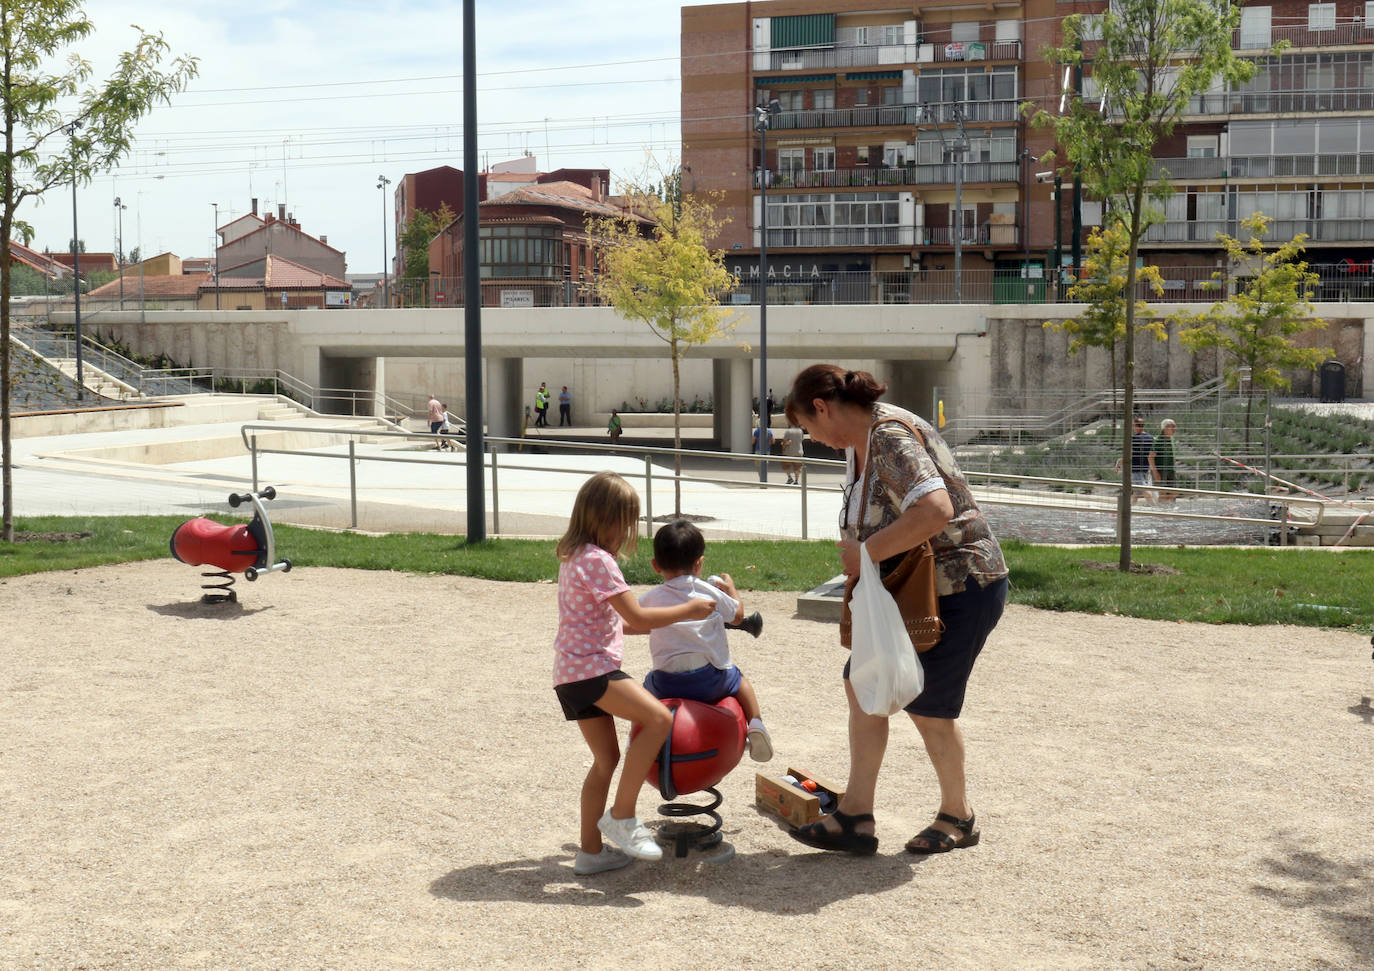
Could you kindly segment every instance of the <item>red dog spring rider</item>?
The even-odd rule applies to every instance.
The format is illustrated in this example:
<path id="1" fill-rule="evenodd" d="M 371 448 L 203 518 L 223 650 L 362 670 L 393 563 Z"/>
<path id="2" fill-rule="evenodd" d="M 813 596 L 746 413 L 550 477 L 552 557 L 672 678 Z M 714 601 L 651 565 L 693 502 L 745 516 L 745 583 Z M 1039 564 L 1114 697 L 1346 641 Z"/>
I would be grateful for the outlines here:
<path id="1" fill-rule="evenodd" d="M 681 795 L 703 791 L 713 796 L 713 801 L 704 806 L 680 802 L 669 802 L 658 807 L 661 815 L 673 817 L 704 815 L 711 818 L 713 824 L 686 822 L 665 828 L 660 834 L 674 841 L 676 856 L 685 858 L 690 848 L 706 849 L 721 843 L 722 818 L 716 811 L 723 801 L 722 795 L 715 787 L 740 761 L 746 746 L 747 723 L 739 704 L 734 697 L 728 697 L 713 705 L 692 700 L 663 699 L 663 704 L 673 712 L 673 726 L 658 758 L 650 768 L 645 782 L 656 787 L 665 799 L 675 800 Z M 642 728 L 636 724 L 631 731 L 631 740 Z"/>
<path id="2" fill-rule="evenodd" d="M 170 541 L 170 550 L 175 559 L 192 566 L 208 565 L 220 568 L 218 572 L 205 572 L 202 576 L 217 581 L 203 584 L 202 589 L 213 592 L 204 594 L 201 601 L 211 604 L 237 601 L 236 593 L 231 589 L 235 581 L 233 574 L 241 571 L 250 582 L 267 573 L 291 571 L 290 559 L 274 562 L 274 538 L 271 523 L 261 500 L 275 500 L 276 490 L 269 486 L 257 493 L 231 494 L 227 499 L 232 508 L 250 500 L 255 508 L 255 516 L 249 524 L 224 525 L 203 517 L 188 520 L 175 529 Z"/>

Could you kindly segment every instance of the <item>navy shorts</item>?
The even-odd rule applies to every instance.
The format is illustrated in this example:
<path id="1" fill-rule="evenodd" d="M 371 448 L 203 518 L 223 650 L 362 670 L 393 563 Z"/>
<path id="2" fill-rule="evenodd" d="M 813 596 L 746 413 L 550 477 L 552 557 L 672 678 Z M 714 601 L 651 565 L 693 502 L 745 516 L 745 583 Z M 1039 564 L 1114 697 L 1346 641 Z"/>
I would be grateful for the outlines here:
<path id="1" fill-rule="evenodd" d="M 684 672 L 668 672 L 654 669 L 645 678 L 644 687 L 658 699 L 677 698 L 713 704 L 726 697 L 735 695 L 739 690 L 742 678 L 740 670 L 734 664 L 725 670 L 708 665 Z"/>
<path id="2" fill-rule="evenodd" d="M 957 719 L 961 713 L 967 684 L 974 664 L 989 635 L 999 621 L 1004 609 L 1008 585 L 1007 579 L 1003 578 L 983 586 L 973 577 L 969 577 L 964 592 L 939 597 L 941 619 L 945 624 L 945 633 L 933 649 L 918 656 L 924 670 L 925 688 L 904 710 L 911 714 L 932 718 Z M 849 680 L 850 663 L 847 659 L 843 672 L 844 679 Z"/>
<path id="3" fill-rule="evenodd" d="M 607 674 L 580 681 L 557 685 L 554 689 L 562 707 L 566 720 L 582 720 L 611 716 L 595 704 L 604 696 L 611 680 L 629 679 L 629 675 L 620 670 L 615 670 Z"/>
<path id="4" fill-rule="evenodd" d="M 442 421 L 430 421 L 430 430 L 431 434 L 437 434 L 445 423 Z"/>

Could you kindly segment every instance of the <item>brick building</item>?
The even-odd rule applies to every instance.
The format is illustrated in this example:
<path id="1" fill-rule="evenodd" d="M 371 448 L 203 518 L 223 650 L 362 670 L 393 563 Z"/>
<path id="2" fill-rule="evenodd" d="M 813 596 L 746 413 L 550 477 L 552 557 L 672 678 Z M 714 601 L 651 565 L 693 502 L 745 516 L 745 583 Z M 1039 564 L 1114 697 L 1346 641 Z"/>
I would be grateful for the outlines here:
<path id="1" fill-rule="evenodd" d="M 1056 262 L 1072 266 L 1102 208 L 1066 185 L 1055 199 L 1052 185 L 1036 182 L 1034 161 L 1055 147 L 1050 132 L 1027 125 L 1021 104 L 1054 105 L 1061 83 L 1040 52 L 1059 41 L 1062 16 L 1105 10 L 1106 4 L 1027 0 L 1009 4 L 948 0 L 890 8 L 854 0 L 763 0 L 682 8 L 682 134 L 685 190 L 722 192 L 726 226 L 715 243 L 728 251 L 727 265 L 747 282 L 758 277 L 762 208 L 756 173 L 761 148 L 753 106 L 777 102 L 767 135 L 769 275 L 784 299 L 824 301 L 838 283 L 867 288 L 876 301 L 912 300 L 923 277 L 952 269 L 957 248 L 966 278 L 963 300 L 1041 300 Z M 1374 2 L 1339 0 L 1332 3 L 1245 4 L 1234 47 L 1259 63 L 1256 77 L 1237 91 L 1216 90 L 1196 99 L 1184 122 L 1156 154 L 1177 190 L 1145 240 L 1146 259 L 1172 269 L 1164 274 L 1171 287 L 1191 287 L 1217 264 L 1216 231 L 1240 234 L 1239 220 L 1257 209 L 1275 217 L 1274 241 L 1305 231 L 1312 263 L 1368 269 L 1374 246 L 1374 116 Z M 958 186 L 952 146 L 962 141 L 967 144 Z M 1268 49 L 1282 40 L 1292 45 L 1276 55 Z"/>

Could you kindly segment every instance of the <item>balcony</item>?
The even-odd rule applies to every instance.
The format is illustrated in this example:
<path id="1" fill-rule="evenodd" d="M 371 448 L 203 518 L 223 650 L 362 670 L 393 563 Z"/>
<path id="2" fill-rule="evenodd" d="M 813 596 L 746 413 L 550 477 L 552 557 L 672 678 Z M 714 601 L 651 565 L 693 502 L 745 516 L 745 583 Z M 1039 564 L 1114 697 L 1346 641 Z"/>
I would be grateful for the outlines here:
<path id="1" fill-rule="evenodd" d="M 1021 60 L 1021 40 L 950 44 L 942 41 L 911 44 L 837 46 L 770 51 L 768 57 L 768 71 L 826 70 L 924 63 L 957 62 L 979 62 L 991 60 Z"/>
<path id="2" fill-rule="evenodd" d="M 1307 234 L 1309 244 L 1327 242 L 1374 242 L 1374 219 L 1355 218 L 1306 219 L 1276 219 L 1269 228 L 1267 239 L 1280 241 L 1290 239 L 1300 233 Z M 1178 220 L 1159 223 L 1148 227 L 1142 239 L 1143 243 L 1199 243 L 1216 245 L 1216 237 L 1220 232 L 1239 239 L 1248 232 L 1238 219 L 1223 220 Z"/>
<path id="3" fill-rule="evenodd" d="M 847 108 L 782 111 L 772 119 L 771 130 L 830 129 L 858 127 L 877 128 L 912 128 L 925 121 L 925 106 L 918 104 L 878 105 Z M 1019 99 L 957 103 L 963 108 L 965 123 L 1010 122 L 1018 120 Z M 954 122 L 954 102 L 929 106 L 941 122 Z"/>
<path id="4" fill-rule="evenodd" d="M 1268 31 L 1255 32 L 1238 29 L 1233 33 L 1232 48 L 1238 51 L 1263 51 L 1282 41 L 1287 41 L 1291 49 L 1324 48 L 1362 44 L 1374 44 L 1374 23 L 1362 22 L 1339 23 L 1329 29 L 1313 31 L 1306 26 L 1271 27 Z"/>
<path id="5" fill-rule="evenodd" d="M 800 171 L 776 174 L 770 184 L 771 188 L 855 188 L 950 184 L 954 183 L 954 164 L 926 164 L 895 166 L 864 166 L 821 171 Z M 997 182 L 1019 182 L 1018 162 L 969 162 L 964 165 L 963 179 L 966 184 Z"/>
<path id="6" fill-rule="evenodd" d="M 1367 88 L 1336 89 L 1253 91 L 1239 91 L 1204 94 L 1191 99 L 1187 113 L 1193 115 L 1210 115 L 1292 113 L 1319 113 L 1343 111 L 1374 111 L 1374 90 Z"/>
<path id="7" fill-rule="evenodd" d="M 1374 176 L 1374 153 L 1339 153 L 1341 154 L 1246 156 L 1199 158 L 1163 158 L 1154 160 L 1152 178 L 1166 177 L 1173 181 L 1182 181 L 1257 178 Z"/>

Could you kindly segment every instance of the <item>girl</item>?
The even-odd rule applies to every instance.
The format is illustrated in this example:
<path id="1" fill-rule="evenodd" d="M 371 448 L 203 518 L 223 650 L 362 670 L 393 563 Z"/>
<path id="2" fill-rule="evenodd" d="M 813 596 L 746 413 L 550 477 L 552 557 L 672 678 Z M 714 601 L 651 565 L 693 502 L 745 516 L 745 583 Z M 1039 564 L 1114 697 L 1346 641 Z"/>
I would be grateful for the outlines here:
<path id="1" fill-rule="evenodd" d="M 702 620 L 715 609 L 714 601 L 694 599 L 672 607 L 641 607 L 622 576 L 615 556 L 634 550 L 639 514 L 639 499 L 630 484 L 614 473 L 604 472 L 592 476 L 578 491 L 568 530 L 558 543 L 559 571 L 559 628 L 555 641 L 554 688 L 567 719 L 577 721 L 594 759 L 581 790 L 581 834 L 573 872 L 583 875 L 625 867 L 632 857 L 658 861 L 663 852 L 635 815 L 638 791 L 672 727 L 670 710 L 620 670 L 624 632 L 640 633 L 686 620 Z M 605 810 L 610 783 L 620 755 L 613 716 L 644 726 L 629 746 L 612 808 Z M 626 852 L 603 846 L 603 834 Z"/>

